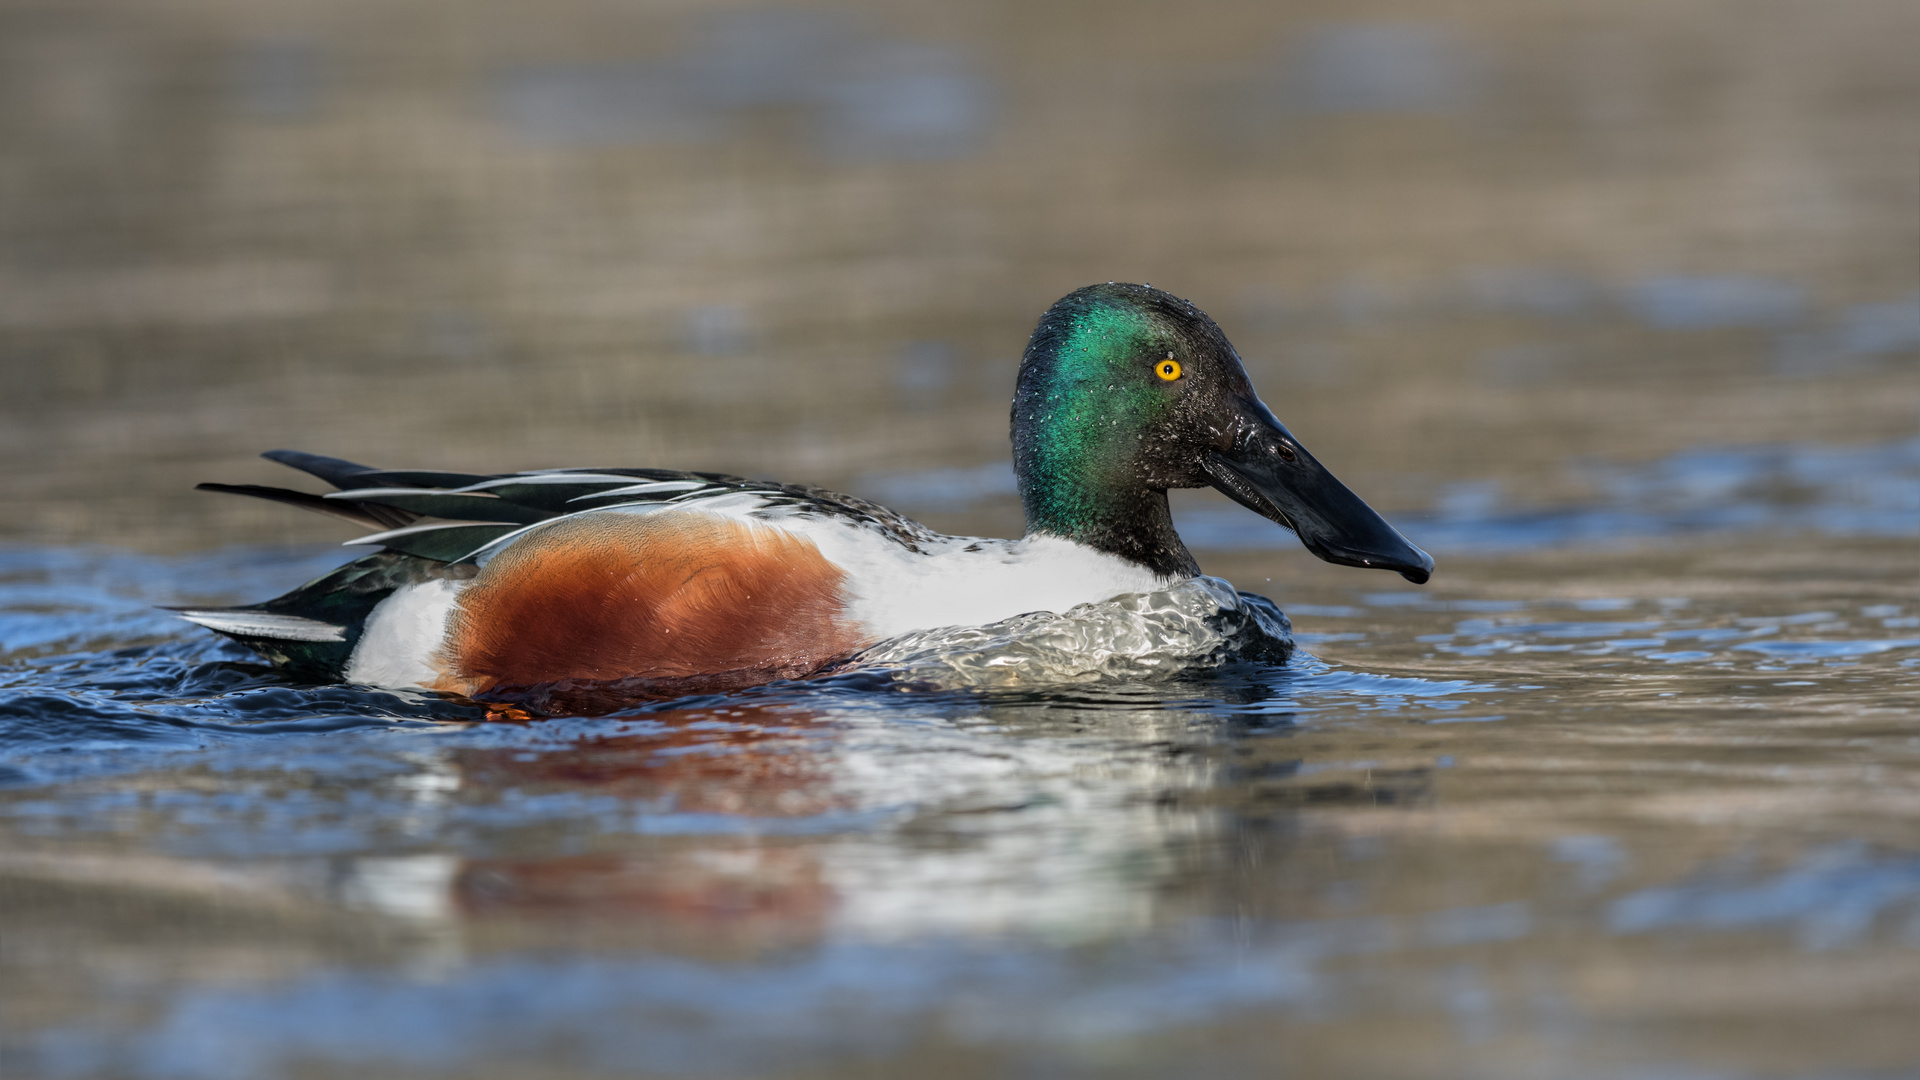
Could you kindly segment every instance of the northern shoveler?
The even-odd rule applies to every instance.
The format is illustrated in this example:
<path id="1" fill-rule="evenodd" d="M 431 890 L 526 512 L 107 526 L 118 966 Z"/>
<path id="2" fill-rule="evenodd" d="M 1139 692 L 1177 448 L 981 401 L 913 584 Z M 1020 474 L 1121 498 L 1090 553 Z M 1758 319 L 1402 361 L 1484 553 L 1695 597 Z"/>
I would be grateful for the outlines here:
<path id="1" fill-rule="evenodd" d="M 872 502 L 815 488 L 661 469 L 558 469 L 502 475 L 379 469 L 290 450 L 264 454 L 339 488 L 325 496 L 252 485 L 200 484 L 202 489 L 262 497 L 320 511 L 380 530 L 351 542 L 381 549 L 280 597 L 247 607 L 181 610 L 183 617 L 226 635 L 298 674 L 391 688 L 424 688 L 486 701 L 546 700 L 557 686 L 637 697 L 728 689 L 817 673 L 876 642 L 914 630 L 982 623 L 1165 588 L 1201 572 L 1174 529 L 1166 491 L 1211 485 L 1253 511 L 1293 530 L 1313 554 L 1334 564 L 1390 569 L 1422 584 L 1434 564 L 1312 457 L 1257 397 L 1236 351 L 1213 321 L 1192 304 L 1149 286 L 1110 283 L 1075 290 L 1044 313 L 1024 352 L 1012 409 L 1012 442 L 1027 531 L 1018 541 L 941 535 Z"/>

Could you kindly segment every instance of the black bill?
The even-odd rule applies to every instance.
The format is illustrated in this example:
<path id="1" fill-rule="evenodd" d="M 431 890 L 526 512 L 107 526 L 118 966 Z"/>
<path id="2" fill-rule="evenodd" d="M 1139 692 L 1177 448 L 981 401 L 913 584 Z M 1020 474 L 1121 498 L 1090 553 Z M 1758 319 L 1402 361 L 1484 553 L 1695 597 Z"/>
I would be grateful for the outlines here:
<path id="1" fill-rule="evenodd" d="M 1321 465 L 1259 401 L 1243 402 L 1231 449 L 1214 451 L 1204 466 L 1213 486 L 1244 506 L 1294 531 L 1309 551 L 1329 563 L 1396 571 L 1415 584 L 1426 583 L 1434 566 L 1433 558 L 1410 542 Z"/>

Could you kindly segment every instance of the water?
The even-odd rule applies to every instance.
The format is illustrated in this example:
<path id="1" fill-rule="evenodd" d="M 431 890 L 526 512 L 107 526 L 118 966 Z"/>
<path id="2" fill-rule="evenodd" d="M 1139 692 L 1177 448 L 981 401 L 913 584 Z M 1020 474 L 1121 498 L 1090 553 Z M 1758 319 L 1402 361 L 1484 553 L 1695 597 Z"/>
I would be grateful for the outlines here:
<path id="1" fill-rule="evenodd" d="M 1398 1078 L 1862 1078 L 1920 1074 L 1920 449 L 1915 5 L 1786 0 L 1749 19 L 1705 3 L 1381 6 L 1023 4 L 527 5 L 342 0 L 326 5 L 0 1 L 0 645 L 0 1077 L 35 1078 L 1066 1076 Z M 1439 561 L 1430 586 L 1315 562 L 1283 530 L 1208 493 L 1177 493 L 1175 517 L 1209 576 L 1285 610 L 1292 654 L 1270 609 L 1213 583 L 1082 613 L 893 643 L 842 676 L 585 717 L 501 723 L 458 701 L 293 682 L 156 607 L 270 597 L 335 565 L 353 529 L 191 485 L 292 480 L 253 454 L 280 445 L 395 466 L 480 470 L 643 464 L 807 481 L 877 499 L 948 531 L 1007 536 L 1020 526 L 1005 431 L 1015 362 L 1040 310 L 1079 284 L 1147 279 L 1196 300 L 1230 335 L 1266 401 L 1322 461 Z"/>
<path id="2" fill-rule="evenodd" d="M 1920 978 L 1920 753 L 1908 723 L 1920 685 L 1920 606 L 1908 597 L 1910 545 L 1855 540 L 1842 554 L 1775 541 L 1749 549 L 1755 576 L 1798 556 L 1848 571 L 1792 592 L 1697 576 L 1694 596 L 1668 595 L 1672 550 L 1626 552 L 1513 567 L 1471 563 L 1438 589 L 1381 591 L 1373 581 L 1289 585 L 1299 654 L 1064 682 L 968 679 L 969 662 L 936 673 L 908 642 L 890 656 L 918 678 L 853 677 L 666 703 L 611 717 L 486 724 L 474 708 L 394 694 L 286 683 L 240 651 L 146 606 L 308 573 L 332 553 L 250 549 L 171 559 L 100 549 L 12 549 L 0 598 L 10 651 L 0 692 L 0 803 L 9 1075 L 276 1076 L 299 1070 L 703 1075 L 980 1064 L 1072 1073 L 1157 1073 L 1186 1058 L 1229 1072 L 1331 1054 L 1341 1070 L 1575 1076 L 1699 1067 L 1766 1071 L 1789 1040 L 1805 1058 L 1874 1070 L 1911 1061 L 1905 1007 Z M 1419 1030 L 1408 1050 L 1351 1044 L 1352 1030 Z M 1747 1023 L 1778 1029 L 1780 1042 L 1720 1039 L 1712 1032 Z M 1603 581 L 1618 595 L 1564 595 Z"/>

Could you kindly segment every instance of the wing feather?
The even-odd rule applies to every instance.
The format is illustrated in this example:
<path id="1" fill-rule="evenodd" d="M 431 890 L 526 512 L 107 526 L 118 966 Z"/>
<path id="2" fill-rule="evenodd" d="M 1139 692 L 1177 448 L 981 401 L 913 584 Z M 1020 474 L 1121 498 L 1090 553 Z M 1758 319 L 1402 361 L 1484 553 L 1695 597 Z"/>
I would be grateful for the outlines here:
<path id="1" fill-rule="evenodd" d="M 463 492 L 483 493 L 525 506 L 554 513 L 565 513 L 579 508 L 568 504 L 577 498 L 599 494 L 616 488 L 632 486 L 632 478 L 608 474 L 575 474 L 545 473 L 513 475 L 486 481 L 459 489 Z"/>
<path id="2" fill-rule="evenodd" d="M 857 498 L 810 487 L 753 481 L 726 474 L 651 468 L 552 469 L 493 475 L 437 470 L 386 470 L 329 457 L 290 450 L 272 450 L 262 456 L 312 474 L 342 490 L 322 496 L 253 485 L 200 485 L 203 489 L 252 495 L 339 516 L 382 531 L 349 543 L 380 545 L 393 552 L 441 562 L 458 561 L 521 528 L 582 511 L 607 509 L 626 504 L 698 504 L 707 499 L 735 495 L 760 497 L 765 512 L 841 518 L 879 532 L 913 551 L 936 534 L 888 509 Z M 450 519 L 450 524 L 415 525 L 422 516 Z"/>

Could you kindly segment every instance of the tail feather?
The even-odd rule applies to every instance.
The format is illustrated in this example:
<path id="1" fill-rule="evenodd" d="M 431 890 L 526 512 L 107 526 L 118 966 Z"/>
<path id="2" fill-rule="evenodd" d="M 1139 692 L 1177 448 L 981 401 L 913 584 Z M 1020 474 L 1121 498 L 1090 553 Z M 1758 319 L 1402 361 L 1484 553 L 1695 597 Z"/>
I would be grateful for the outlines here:
<path id="1" fill-rule="evenodd" d="M 184 619 L 235 638 L 295 642 L 342 642 L 346 640 L 346 627 L 310 618 L 264 611 L 251 607 L 228 608 L 171 608 Z"/>
<path id="2" fill-rule="evenodd" d="M 383 551 L 357 559 L 285 594 L 259 604 L 240 607 L 185 607 L 172 609 L 183 618 L 231 638 L 275 664 L 294 672 L 322 679 L 339 679 L 375 606 L 401 586 L 431 580 L 471 576 L 471 568 L 457 569 L 438 562 L 390 551 Z"/>
<path id="3" fill-rule="evenodd" d="M 374 485 L 362 479 L 362 475 L 380 471 L 370 467 L 335 458 L 293 450 L 278 449 L 264 452 L 262 457 L 307 473 L 343 489 Z"/>
<path id="4" fill-rule="evenodd" d="M 382 530 L 403 527 L 419 520 L 419 515 L 401 508 L 377 503 L 327 498 L 293 490 L 259 485 L 236 485 L 213 483 L 196 484 L 198 490 L 249 496 L 287 504 L 349 521 L 362 526 Z"/>

